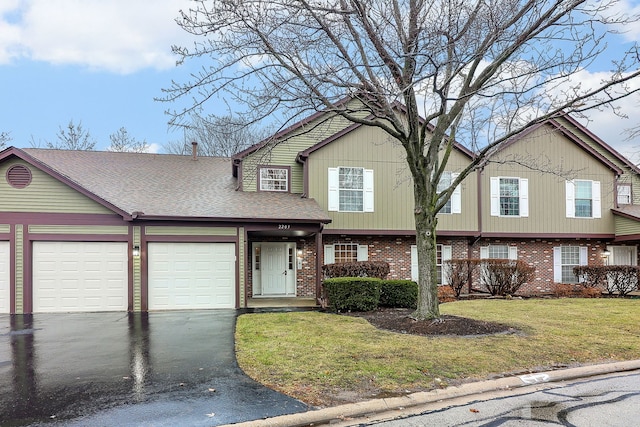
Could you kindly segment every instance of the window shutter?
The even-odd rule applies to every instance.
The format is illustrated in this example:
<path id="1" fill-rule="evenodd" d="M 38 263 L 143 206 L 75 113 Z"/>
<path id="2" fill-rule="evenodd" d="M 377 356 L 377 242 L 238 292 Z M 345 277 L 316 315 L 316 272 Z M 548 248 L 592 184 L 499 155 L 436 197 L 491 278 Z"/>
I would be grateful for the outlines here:
<path id="1" fill-rule="evenodd" d="M 339 211 L 339 168 L 328 168 L 328 211 Z"/>
<path id="2" fill-rule="evenodd" d="M 554 257 L 553 262 L 553 266 L 554 282 L 558 283 L 562 283 L 562 265 L 561 261 L 562 261 L 561 247 L 553 247 L 553 254 Z"/>
<path id="3" fill-rule="evenodd" d="M 573 181 L 566 181 L 566 218 L 575 218 L 575 187 Z"/>
<path id="4" fill-rule="evenodd" d="M 520 207 L 520 217 L 529 217 L 528 191 L 528 179 L 524 178 L 519 179 Z"/>
<path id="5" fill-rule="evenodd" d="M 419 279 L 418 259 L 417 250 L 417 246 L 415 245 L 411 245 L 411 280 L 415 281 L 416 283 Z"/>
<path id="6" fill-rule="evenodd" d="M 447 264 L 445 262 L 452 259 L 452 246 L 448 245 L 443 245 L 442 248 L 442 260 L 441 258 L 442 264 L 442 285 L 448 285 L 449 283 Z"/>
<path id="7" fill-rule="evenodd" d="M 453 192 L 451 198 L 451 214 L 461 214 L 461 185 L 458 185 Z M 458 173 L 451 173 L 451 180 L 454 181 L 459 175 Z"/>
<path id="8" fill-rule="evenodd" d="M 508 256 L 509 260 L 517 260 L 518 258 L 518 250 L 517 246 L 509 246 L 508 251 Z"/>
<path id="9" fill-rule="evenodd" d="M 324 264 L 331 264 L 335 263 L 335 250 L 334 245 L 324 245 Z"/>
<path id="10" fill-rule="evenodd" d="M 368 246 L 366 245 L 358 245 L 357 254 L 357 261 L 368 261 Z"/>
<path id="11" fill-rule="evenodd" d="M 602 214 L 601 213 L 601 185 L 600 181 L 592 181 L 592 193 L 593 207 L 592 205 L 593 211 L 593 218 L 601 218 Z"/>
<path id="12" fill-rule="evenodd" d="M 364 193 L 363 196 L 364 212 L 374 212 L 374 181 L 373 170 L 369 169 L 364 169 L 363 180 Z"/>
<path id="13" fill-rule="evenodd" d="M 491 196 L 490 202 L 491 216 L 499 216 L 500 212 L 499 199 L 499 177 L 490 177 L 490 198 Z"/>
<path id="14" fill-rule="evenodd" d="M 487 246 L 484 246 L 480 247 L 480 258 L 483 259 L 488 259 L 489 257 L 489 247 Z"/>
<path id="15" fill-rule="evenodd" d="M 589 264 L 588 263 L 588 248 L 586 247 L 580 247 L 579 257 L 579 261 L 581 266 Z"/>

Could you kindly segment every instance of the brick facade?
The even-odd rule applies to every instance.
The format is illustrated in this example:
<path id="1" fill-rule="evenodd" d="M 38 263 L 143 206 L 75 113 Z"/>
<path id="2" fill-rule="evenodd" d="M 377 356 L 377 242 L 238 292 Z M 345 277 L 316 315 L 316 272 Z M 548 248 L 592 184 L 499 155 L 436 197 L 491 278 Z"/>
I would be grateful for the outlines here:
<path id="1" fill-rule="evenodd" d="M 518 259 L 526 262 L 535 268 L 534 279 L 531 283 L 526 283 L 518 292 L 523 295 L 536 295 L 552 293 L 554 289 L 554 259 L 553 248 L 559 246 L 586 246 L 588 250 L 588 265 L 603 265 L 603 259 L 602 254 L 606 248 L 607 242 L 596 240 L 556 239 L 481 239 L 473 244 L 465 238 L 446 238 L 438 240 L 438 244 L 452 246 L 452 259 L 480 258 L 480 248 L 489 245 L 501 245 L 516 246 L 518 250 Z M 336 236 L 328 235 L 323 238 L 324 244 L 347 243 L 355 243 L 368 246 L 369 261 L 385 261 L 389 263 L 390 269 L 389 279 L 411 279 L 411 245 L 415 244 L 415 236 Z M 472 285 L 474 289 L 480 290 L 480 285 L 476 279 Z"/>

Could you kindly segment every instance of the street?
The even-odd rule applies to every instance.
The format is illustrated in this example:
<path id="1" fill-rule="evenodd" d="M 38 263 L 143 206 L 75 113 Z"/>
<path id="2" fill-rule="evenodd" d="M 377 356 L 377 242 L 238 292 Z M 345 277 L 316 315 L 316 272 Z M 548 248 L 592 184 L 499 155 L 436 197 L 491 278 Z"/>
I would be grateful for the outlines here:
<path id="1" fill-rule="evenodd" d="M 429 426 L 546 426 L 556 425 L 581 427 L 586 426 L 640 426 L 640 372 L 634 371 L 559 383 L 551 388 L 513 396 L 491 398 L 487 400 L 458 403 L 437 409 L 426 409 L 420 414 L 388 421 L 358 423 L 356 419 L 352 425 L 396 427 Z"/>

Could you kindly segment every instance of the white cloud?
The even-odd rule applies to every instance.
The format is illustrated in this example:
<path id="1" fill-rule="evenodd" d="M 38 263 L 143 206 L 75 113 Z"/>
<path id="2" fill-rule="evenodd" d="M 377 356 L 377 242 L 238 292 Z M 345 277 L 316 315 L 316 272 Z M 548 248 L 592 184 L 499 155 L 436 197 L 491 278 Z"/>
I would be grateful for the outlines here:
<path id="1" fill-rule="evenodd" d="M 187 0 L 25 0 L 3 0 L 0 13 L 0 64 L 23 58 L 57 64 L 73 64 L 93 69 L 125 74 L 145 68 L 165 69 L 174 66 L 176 58 L 170 51 L 171 44 L 185 44 L 192 37 L 174 22 L 181 8 L 188 9 Z"/>

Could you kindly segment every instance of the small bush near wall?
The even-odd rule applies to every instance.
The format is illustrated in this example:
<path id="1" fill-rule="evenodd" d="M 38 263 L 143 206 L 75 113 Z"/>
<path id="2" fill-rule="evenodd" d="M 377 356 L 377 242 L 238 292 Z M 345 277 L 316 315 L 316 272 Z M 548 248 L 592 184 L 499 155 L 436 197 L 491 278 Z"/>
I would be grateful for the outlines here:
<path id="1" fill-rule="evenodd" d="M 518 260 L 492 259 L 482 259 L 481 280 L 492 296 L 498 295 L 501 296 L 514 295 L 522 285 L 532 279 L 535 271 L 534 267 L 528 265 L 526 262 Z"/>
<path id="2" fill-rule="evenodd" d="M 473 280 L 474 273 L 475 273 L 481 260 L 477 259 L 453 259 L 444 262 L 445 275 L 447 276 L 449 284 L 454 293 L 456 298 L 459 298 L 462 290 L 466 286 L 470 287 Z"/>
<path id="3" fill-rule="evenodd" d="M 323 283 L 323 289 L 330 308 L 334 312 L 357 311 L 372 311 L 377 309 L 380 300 L 381 280 L 376 278 L 345 277 L 339 278 L 325 279 Z"/>
<path id="4" fill-rule="evenodd" d="M 441 303 L 451 302 L 456 301 L 457 297 L 455 292 L 452 286 L 446 285 L 441 285 L 443 286 L 438 286 L 438 294 L 437 292 L 438 301 Z"/>
<path id="5" fill-rule="evenodd" d="M 356 262 L 351 262 L 328 264 L 322 266 L 322 270 L 325 278 L 352 277 L 370 277 L 384 279 L 388 276 L 390 269 L 389 263 L 382 261 L 358 261 Z"/>
<path id="6" fill-rule="evenodd" d="M 627 266 L 616 265 L 612 266 L 580 266 L 574 268 L 574 273 L 580 278 L 580 282 L 585 288 L 604 289 L 611 295 L 615 295 L 623 297 L 639 288 L 640 278 L 640 267 L 636 266 Z"/>
<path id="7" fill-rule="evenodd" d="M 384 280 L 381 282 L 380 305 L 385 307 L 408 308 L 416 309 L 417 305 L 418 285 L 414 282 L 410 280 Z"/>

